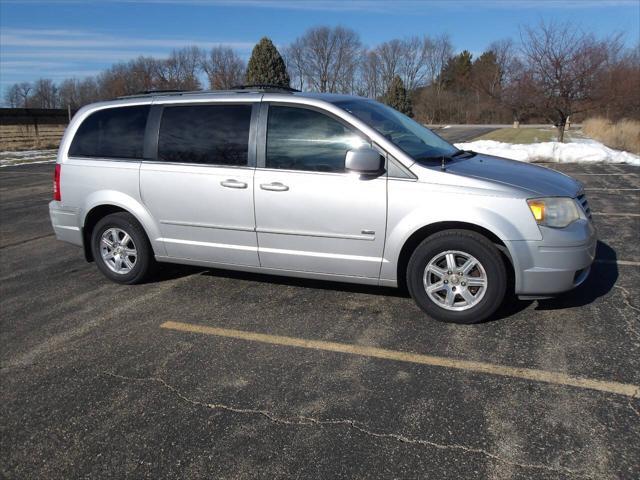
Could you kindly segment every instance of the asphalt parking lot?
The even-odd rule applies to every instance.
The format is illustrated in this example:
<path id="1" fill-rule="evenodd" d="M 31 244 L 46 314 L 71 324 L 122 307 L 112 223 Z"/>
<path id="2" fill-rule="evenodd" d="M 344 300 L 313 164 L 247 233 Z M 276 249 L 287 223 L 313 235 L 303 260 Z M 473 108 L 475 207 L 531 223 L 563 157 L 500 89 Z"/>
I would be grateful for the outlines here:
<path id="1" fill-rule="evenodd" d="M 635 395 L 640 384 L 640 207 L 640 171 L 639 167 L 567 164 L 551 166 L 584 181 L 601 240 L 592 274 L 582 287 L 555 300 L 506 303 L 495 320 L 472 326 L 445 325 L 426 318 L 406 294 L 397 290 L 182 267 L 166 267 L 153 283 L 122 287 L 108 282 L 77 248 L 54 240 L 48 218 L 53 164 L 6 167 L 0 170 L 0 461 L 2 478 L 378 478 L 491 479 L 638 478 L 640 474 L 640 401 Z"/>

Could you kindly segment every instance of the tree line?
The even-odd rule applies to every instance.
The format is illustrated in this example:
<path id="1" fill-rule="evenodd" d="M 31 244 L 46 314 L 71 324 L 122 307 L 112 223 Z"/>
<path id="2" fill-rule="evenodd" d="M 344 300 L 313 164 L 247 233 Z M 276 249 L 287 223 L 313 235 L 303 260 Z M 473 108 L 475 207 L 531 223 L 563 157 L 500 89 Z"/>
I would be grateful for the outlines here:
<path id="1" fill-rule="evenodd" d="M 196 90 L 204 88 L 228 89 L 241 84 L 275 84 L 307 91 L 354 94 L 381 100 L 425 123 L 502 123 L 514 121 L 533 121 L 552 122 L 563 130 L 568 118 L 589 114 L 598 114 L 611 119 L 640 117 L 640 48 L 624 49 L 620 34 L 600 38 L 569 23 L 541 23 L 535 26 L 523 28 L 517 43 L 509 39 L 496 41 L 475 58 L 468 50 L 456 53 L 448 35 L 412 37 L 387 41 L 372 48 L 363 45 L 357 32 L 349 28 L 323 26 L 312 28 L 280 51 L 268 38 L 263 38 L 255 47 L 247 64 L 232 48 L 220 46 L 206 51 L 196 47 L 177 49 L 164 59 L 142 56 L 128 62 L 117 63 L 95 76 L 82 79 L 66 79 L 58 83 L 46 78 L 14 84 L 6 90 L 5 103 L 13 107 L 52 108 L 69 106 L 74 109 L 91 102 L 151 90 L 173 89 Z"/>

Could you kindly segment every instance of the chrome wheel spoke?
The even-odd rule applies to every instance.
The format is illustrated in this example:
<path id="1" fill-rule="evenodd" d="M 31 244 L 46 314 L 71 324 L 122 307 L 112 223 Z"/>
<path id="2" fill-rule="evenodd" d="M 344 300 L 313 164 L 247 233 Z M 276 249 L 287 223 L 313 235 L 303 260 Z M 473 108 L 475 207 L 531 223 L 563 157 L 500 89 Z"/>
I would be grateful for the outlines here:
<path id="1" fill-rule="evenodd" d="M 441 279 L 445 277 L 447 273 L 447 271 L 435 265 L 430 265 L 427 267 L 427 271 L 437 276 Z"/>
<path id="2" fill-rule="evenodd" d="M 464 288 L 460 290 L 460 294 L 468 304 L 470 304 L 474 303 L 475 299 L 474 295 L 466 288 Z"/>
<path id="3" fill-rule="evenodd" d="M 466 281 L 467 286 L 479 286 L 477 287 L 483 286 L 486 284 L 486 280 L 484 278 L 480 277 L 468 277 L 467 276 Z"/>
<path id="4" fill-rule="evenodd" d="M 463 265 L 460 269 L 463 275 L 468 275 L 473 269 L 476 265 L 476 260 L 472 258 L 469 258 Z"/>
<path id="5" fill-rule="evenodd" d="M 447 253 L 445 257 L 446 258 L 447 268 L 451 271 L 455 270 L 457 268 L 455 256 L 453 253 Z"/>
<path id="6" fill-rule="evenodd" d="M 134 249 L 125 248 L 124 251 L 125 255 L 130 256 L 137 256 L 137 251 L 138 250 Z"/>
<path id="7" fill-rule="evenodd" d="M 134 264 L 130 261 L 128 257 L 125 256 L 124 258 L 123 256 L 124 262 L 126 266 L 129 270 L 133 268 L 134 266 Z"/>
<path id="8" fill-rule="evenodd" d="M 441 281 L 427 287 L 427 292 L 430 293 L 435 293 L 443 290 L 448 287 Z"/>
<path id="9" fill-rule="evenodd" d="M 121 241 L 119 242 L 124 246 L 125 246 L 130 242 L 131 238 L 125 231 L 124 234 L 124 235 Z"/>
<path id="10" fill-rule="evenodd" d="M 450 307 L 454 305 L 455 300 L 456 292 L 454 292 L 450 289 L 447 289 L 446 297 L 445 300 L 445 304 Z"/>

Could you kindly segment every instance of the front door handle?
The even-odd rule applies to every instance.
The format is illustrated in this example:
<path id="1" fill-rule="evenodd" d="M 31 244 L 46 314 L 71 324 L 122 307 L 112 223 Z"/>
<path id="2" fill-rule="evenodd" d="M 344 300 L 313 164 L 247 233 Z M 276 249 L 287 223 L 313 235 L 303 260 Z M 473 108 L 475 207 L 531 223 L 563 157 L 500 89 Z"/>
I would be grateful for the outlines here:
<path id="1" fill-rule="evenodd" d="M 228 188 L 243 189 L 247 188 L 247 183 L 238 181 L 239 180 L 232 179 L 228 179 L 219 183 L 224 187 Z"/>
<path id="2" fill-rule="evenodd" d="M 265 184 L 260 184 L 260 188 L 264 190 L 275 191 L 285 191 L 289 190 L 289 187 L 279 182 L 271 182 L 273 183 Z"/>

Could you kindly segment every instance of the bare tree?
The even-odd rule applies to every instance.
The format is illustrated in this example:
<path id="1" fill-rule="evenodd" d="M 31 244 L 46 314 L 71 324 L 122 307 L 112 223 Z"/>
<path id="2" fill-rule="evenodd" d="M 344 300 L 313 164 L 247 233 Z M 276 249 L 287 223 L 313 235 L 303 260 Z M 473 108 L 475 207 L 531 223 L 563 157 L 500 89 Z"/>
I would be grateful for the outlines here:
<path id="1" fill-rule="evenodd" d="M 284 50 L 284 57 L 286 68 L 289 73 L 292 87 L 302 91 L 304 90 L 305 82 L 305 63 L 304 56 L 305 50 L 301 42 L 296 41 Z"/>
<path id="2" fill-rule="evenodd" d="M 12 108 L 18 108 L 21 104 L 21 92 L 19 84 L 14 84 L 6 90 L 5 95 L 5 104 Z"/>
<path id="3" fill-rule="evenodd" d="M 381 97 L 384 93 L 380 64 L 380 60 L 375 50 L 362 51 L 360 62 L 359 85 L 356 92 L 360 95 L 375 99 Z"/>
<path id="4" fill-rule="evenodd" d="M 167 89 L 175 89 L 196 90 L 200 89 L 200 83 L 198 77 L 198 72 L 202 64 L 202 52 L 196 47 L 188 47 L 178 50 L 173 50 L 169 57 L 165 60 L 156 63 L 156 72 L 158 79 L 158 88 Z"/>
<path id="5" fill-rule="evenodd" d="M 22 82 L 18 84 L 18 88 L 17 92 L 21 100 L 20 103 L 24 109 L 25 108 L 29 107 L 30 100 L 30 96 L 33 89 L 32 83 L 26 82 Z"/>
<path id="6" fill-rule="evenodd" d="M 606 97 L 600 96 L 597 86 L 607 66 L 607 59 L 618 54 L 621 47 L 619 37 L 614 37 L 598 40 L 591 34 L 582 32 L 570 23 L 561 24 L 544 22 L 535 28 L 525 28 L 522 32 L 522 52 L 534 82 L 536 95 L 545 114 L 558 128 L 559 141 L 563 141 L 566 123 L 569 116 L 593 108 L 606 101 Z"/>
<path id="7" fill-rule="evenodd" d="M 228 89 L 234 86 L 242 83 L 245 70 L 245 65 L 243 61 L 231 48 L 219 46 L 211 49 L 207 57 L 203 57 L 202 63 L 202 67 L 208 78 L 209 82 L 210 89 Z"/>
<path id="8" fill-rule="evenodd" d="M 354 31 L 343 27 L 317 27 L 309 30 L 293 43 L 289 51 L 289 57 L 298 59 L 293 63 L 299 66 L 299 74 L 307 82 L 312 89 L 321 92 L 338 92 L 349 93 L 355 88 L 355 76 L 358 66 L 357 62 L 361 46 L 358 34 Z"/>
<path id="9" fill-rule="evenodd" d="M 394 76 L 398 74 L 401 56 L 404 48 L 402 43 L 399 39 L 395 39 L 383 43 L 378 46 L 375 51 L 379 60 L 379 65 L 382 83 L 383 92 L 387 90 Z"/>
<path id="10" fill-rule="evenodd" d="M 34 84 L 33 94 L 31 98 L 34 107 L 39 108 L 57 108 L 57 88 L 52 79 L 39 79 Z"/>

